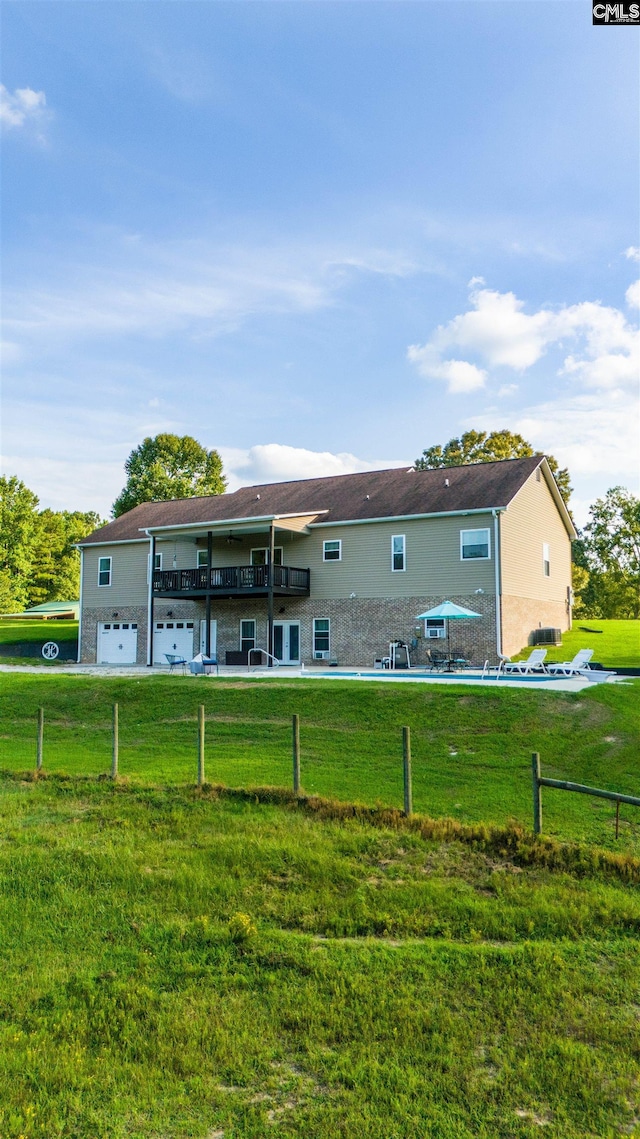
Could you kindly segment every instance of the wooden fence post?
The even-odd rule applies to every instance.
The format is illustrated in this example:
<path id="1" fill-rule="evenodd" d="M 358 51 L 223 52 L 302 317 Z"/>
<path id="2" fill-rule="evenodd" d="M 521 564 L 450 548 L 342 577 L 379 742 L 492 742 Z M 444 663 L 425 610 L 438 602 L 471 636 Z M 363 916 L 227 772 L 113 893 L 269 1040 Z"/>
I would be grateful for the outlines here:
<path id="1" fill-rule="evenodd" d="M 540 754 L 536 752 L 531 755 L 532 771 L 533 802 L 534 834 L 541 834 L 542 826 L 542 803 L 540 777 L 541 779 Z"/>
<path id="2" fill-rule="evenodd" d="M 37 717 L 37 730 L 36 753 L 36 770 L 39 771 L 42 769 L 43 761 L 43 748 L 44 726 L 44 711 L 43 707 L 39 707 Z"/>
<path id="3" fill-rule="evenodd" d="M 412 813 L 412 785 L 411 762 L 411 743 L 410 728 L 407 726 L 402 728 L 403 738 L 403 766 L 404 788 L 404 813 L 408 818 Z"/>
<path id="4" fill-rule="evenodd" d="M 205 781 L 205 710 L 204 705 L 200 705 L 198 713 L 198 787 L 202 788 Z"/>
<path id="5" fill-rule="evenodd" d="M 293 714 L 292 721 L 293 753 L 293 789 L 296 796 L 300 791 L 300 726 L 298 714 Z"/>
<path id="6" fill-rule="evenodd" d="M 113 708 L 113 722 L 112 753 L 111 776 L 113 780 L 117 779 L 118 775 L 119 745 L 119 712 L 118 703 L 114 703 Z"/>

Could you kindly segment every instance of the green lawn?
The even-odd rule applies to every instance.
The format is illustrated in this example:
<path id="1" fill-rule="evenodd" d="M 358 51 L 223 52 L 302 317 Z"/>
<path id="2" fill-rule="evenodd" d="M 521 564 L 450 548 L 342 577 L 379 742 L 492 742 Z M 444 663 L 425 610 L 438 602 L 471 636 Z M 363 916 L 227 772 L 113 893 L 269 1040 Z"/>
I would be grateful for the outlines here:
<path id="1" fill-rule="evenodd" d="M 640 667 L 640 621 L 628 620 L 575 619 L 571 631 L 562 634 L 562 646 L 548 646 L 547 661 L 571 660 L 581 648 L 591 648 L 595 651 L 593 659 L 608 667 Z M 512 659 L 522 659 L 530 654 L 532 647 L 528 647 Z"/>
<path id="2" fill-rule="evenodd" d="M 49 640 L 60 641 L 78 640 L 78 622 L 74 621 L 52 620 L 13 620 L 0 618 L 0 644 L 10 644 L 22 642 L 44 642 Z"/>
<path id="3" fill-rule="evenodd" d="M 577 695 L 526 690 L 351 682 L 241 679 L 195 679 L 191 677 L 100 678 L 41 673 L 0 675 L 0 768 L 22 771 L 34 766 L 37 707 L 45 708 L 45 767 L 48 771 L 95 775 L 109 771 L 111 754 L 111 711 L 114 700 L 120 707 L 120 771 L 125 776 L 172 784 L 193 782 L 197 770 L 197 704 L 206 704 L 206 778 L 232 786 L 291 785 L 291 715 L 296 712 L 301 716 L 302 782 L 307 792 L 349 801 L 402 806 L 402 725 L 412 728 L 414 808 L 419 812 L 471 822 L 503 823 L 513 818 L 530 827 L 532 821 L 530 759 L 532 750 L 540 751 L 544 774 L 634 795 L 640 794 L 639 681 L 591 687 Z M 612 803 L 552 790 L 544 791 L 544 833 L 615 848 Z M 640 851 L 640 809 L 622 807 L 620 849 Z"/>
<path id="4" fill-rule="evenodd" d="M 126 786 L 88 780 L 26 782 L 8 777 L 0 780 L 0 931 L 3 966 L 0 979 L 0 1134 L 7 1139 L 258 1139 L 303 1135 L 309 1139 L 528 1139 L 579 1139 L 637 1133 L 640 1044 L 640 900 L 637 890 L 615 878 L 520 867 L 506 856 L 423 839 L 416 833 L 349 822 L 320 821 L 297 809 L 167 787 Z"/>

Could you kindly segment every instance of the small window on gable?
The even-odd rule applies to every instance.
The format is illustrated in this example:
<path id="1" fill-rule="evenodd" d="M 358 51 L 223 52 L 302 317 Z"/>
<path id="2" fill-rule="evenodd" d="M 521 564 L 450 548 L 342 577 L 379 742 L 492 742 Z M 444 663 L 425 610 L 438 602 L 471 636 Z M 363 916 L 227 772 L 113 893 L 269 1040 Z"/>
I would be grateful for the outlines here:
<path id="1" fill-rule="evenodd" d="M 342 544 L 341 540 L 327 540 L 323 542 L 323 561 L 337 561 L 341 560 L 341 548 Z"/>
<path id="2" fill-rule="evenodd" d="M 541 481 L 541 471 L 539 466 L 536 470 L 536 481 L 539 482 Z"/>
<path id="3" fill-rule="evenodd" d="M 391 567 L 393 572 L 401 572 L 406 570 L 406 542 L 405 535 L 397 535 L 392 537 L 391 541 L 392 561 Z"/>
<path id="4" fill-rule="evenodd" d="M 99 563 L 98 586 L 111 586 L 112 557 L 99 557 Z"/>
<path id="5" fill-rule="evenodd" d="M 543 543 L 543 572 L 545 577 L 550 577 L 550 547 L 548 543 Z"/>
<path id="6" fill-rule="evenodd" d="M 490 532 L 488 528 L 475 530 L 462 530 L 460 533 L 461 560 L 482 559 L 490 559 Z"/>

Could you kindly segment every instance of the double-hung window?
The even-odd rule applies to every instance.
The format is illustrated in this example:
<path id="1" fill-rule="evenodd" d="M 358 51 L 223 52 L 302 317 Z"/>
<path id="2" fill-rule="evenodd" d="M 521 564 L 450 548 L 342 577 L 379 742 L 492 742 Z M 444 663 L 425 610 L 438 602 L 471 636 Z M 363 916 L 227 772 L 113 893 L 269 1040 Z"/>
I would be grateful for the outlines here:
<path id="1" fill-rule="evenodd" d="M 330 651 L 330 621 L 327 617 L 322 619 L 314 619 L 313 624 L 313 643 L 314 659 L 320 657 L 324 658 L 328 656 Z"/>
<path id="2" fill-rule="evenodd" d="M 550 577 L 550 547 L 548 543 L 543 543 L 543 572 L 545 577 Z"/>
<path id="3" fill-rule="evenodd" d="M 254 649 L 256 642 L 256 621 L 252 619 L 240 621 L 240 649 L 244 652 Z"/>
<path id="4" fill-rule="evenodd" d="M 112 558 L 108 556 L 99 558 L 98 575 L 98 586 L 111 586 L 112 564 Z"/>
<path id="5" fill-rule="evenodd" d="M 162 571 L 162 562 L 163 556 L 161 552 L 159 553 L 155 553 L 154 558 L 154 571 Z M 151 569 L 151 554 L 148 555 L 147 577 L 147 581 L 149 581 Z"/>
<path id="6" fill-rule="evenodd" d="M 391 566 L 392 572 L 402 572 L 406 570 L 406 539 L 405 535 L 396 535 L 391 538 Z"/>
<path id="7" fill-rule="evenodd" d="M 461 560 L 484 559 L 490 559 L 490 532 L 488 528 L 473 530 L 461 530 L 460 535 L 460 554 Z"/>
<path id="8" fill-rule="evenodd" d="M 208 565 L 208 549 L 199 548 L 197 551 L 197 568 L 206 568 Z"/>
<path id="9" fill-rule="evenodd" d="M 323 561 L 340 561 L 342 554 L 341 546 L 342 546 L 341 540 L 325 540 L 323 543 Z"/>

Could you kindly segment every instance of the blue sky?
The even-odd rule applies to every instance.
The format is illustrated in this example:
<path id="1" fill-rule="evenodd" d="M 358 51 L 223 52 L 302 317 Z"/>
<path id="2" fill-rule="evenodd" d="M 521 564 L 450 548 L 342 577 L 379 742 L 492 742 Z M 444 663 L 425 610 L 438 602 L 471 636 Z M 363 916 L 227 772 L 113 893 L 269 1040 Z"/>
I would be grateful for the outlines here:
<path id="1" fill-rule="evenodd" d="M 590 5 L 582 0 L 448 0 L 444 2 L 130 2 L 3 2 L 3 470 L 22 477 L 48 507 L 108 511 L 124 480 L 123 461 L 144 436 L 166 430 L 192 435 L 222 453 L 231 485 L 409 463 L 428 447 L 472 427 L 516 429 L 571 469 L 577 519 L 584 522 L 588 504 L 618 482 L 637 490 L 639 246 L 639 29 L 592 27 Z"/>

